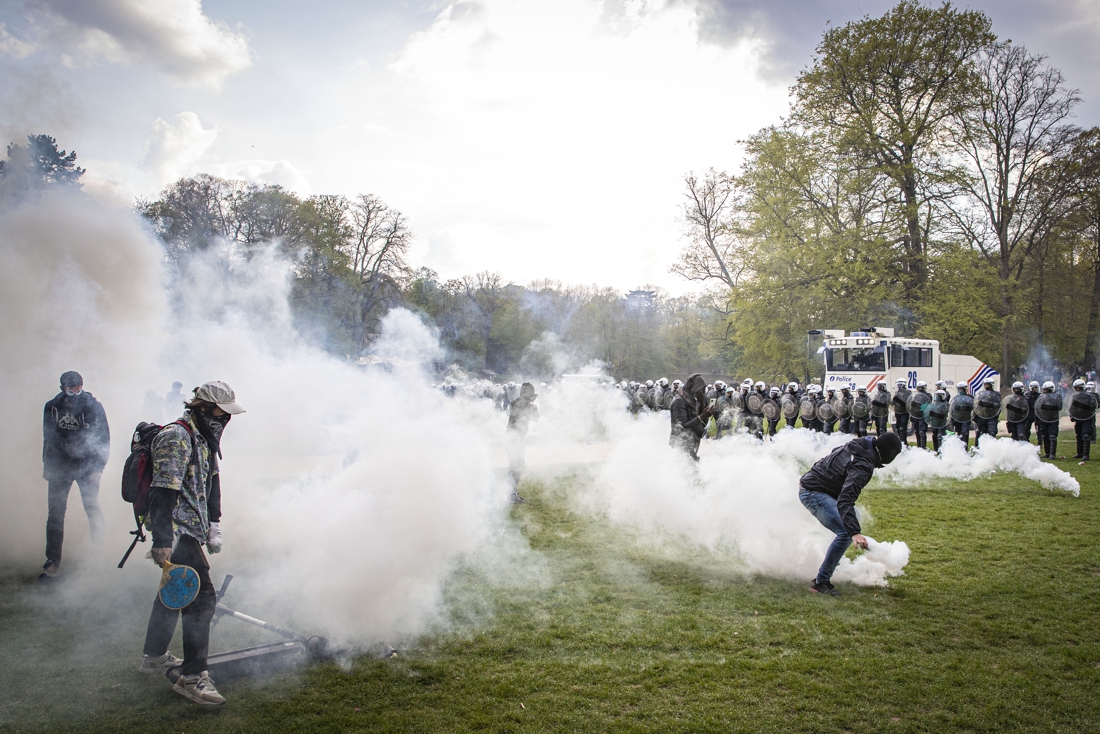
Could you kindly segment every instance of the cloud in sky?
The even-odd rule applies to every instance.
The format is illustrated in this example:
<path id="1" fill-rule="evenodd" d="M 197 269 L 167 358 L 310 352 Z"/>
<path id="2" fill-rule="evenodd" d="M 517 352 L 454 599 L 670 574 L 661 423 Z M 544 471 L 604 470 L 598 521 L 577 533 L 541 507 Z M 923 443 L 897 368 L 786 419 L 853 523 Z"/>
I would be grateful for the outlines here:
<path id="1" fill-rule="evenodd" d="M 246 35 L 210 18 L 203 12 L 201 0 L 27 0 L 38 24 L 30 30 L 35 45 L 61 51 L 71 64 L 74 56 L 90 59 L 102 58 L 115 63 L 150 64 L 175 80 L 190 86 L 219 88 L 228 76 L 246 70 L 253 63 Z"/>
<path id="2" fill-rule="evenodd" d="M 549 276 L 571 282 L 599 280 L 624 286 L 653 282 L 675 286 L 666 271 L 679 246 L 678 204 L 683 174 L 691 168 L 734 167 L 739 157 L 736 138 L 776 119 L 786 108 L 786 91 L 757 78 L 751 42 L 730 48 L 700 42 L 695 12 L 689 5 L 627 1 L 617 6 L 586 0 L 563 0 L 550 4 L 489 1 L 456 3 L 445 8 L 430 27 L 412 37 L 391 65 L 350 73 L 341 96 L 348 104 L 337 116 L 348 122 L 337 141 L 360 166 L 345 172 L 326 171 L 325 179 L 340 189 L 362 189 L 369 175 L 369 188 L 409 213 L 421 240 L 433 245 L 418 251 L 425 264 L 453 274 L 489 268 L 520 281 Z"/>
<path id="3" fill-rule="evenodd" d="M 147 142 L 142 167 L 152 173 L 158 186 L 162 186 L 194 171 L 194 167 L 215 141 L 218 135 L 217 129 L 205 129 L 196 113 L 185 111 L 174 116 L 170 122 L 157 117 L 152 126 L 151 136 Z"/>

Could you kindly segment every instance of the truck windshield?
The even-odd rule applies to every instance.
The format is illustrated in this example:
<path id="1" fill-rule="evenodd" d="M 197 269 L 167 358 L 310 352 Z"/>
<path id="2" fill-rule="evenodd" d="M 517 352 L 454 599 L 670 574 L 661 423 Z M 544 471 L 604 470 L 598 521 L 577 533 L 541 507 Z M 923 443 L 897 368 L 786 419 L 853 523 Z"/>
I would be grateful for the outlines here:
<path id="1" fill-rule="evenodd" d="M 871 371 L 884 372 L 886 368 L 883 347 L 866 347 L 864 348 L 826 348 L 825 353 L 828 372 L 854 372 Z"/>

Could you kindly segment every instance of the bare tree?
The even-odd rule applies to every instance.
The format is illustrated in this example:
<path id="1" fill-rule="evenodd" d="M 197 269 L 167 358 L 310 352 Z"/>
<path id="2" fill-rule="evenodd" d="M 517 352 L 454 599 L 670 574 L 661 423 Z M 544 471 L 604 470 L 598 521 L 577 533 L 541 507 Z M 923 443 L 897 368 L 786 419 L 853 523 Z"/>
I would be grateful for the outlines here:
<path id="1" fill-rule="evenodd" d="M 1016 311 L 1015 292 L 1029 256 L 1065 215 L 1063 205 L 1068 191 L 1065 181 L 1050 174 L 1057 169 L 1050 164 L 1069 149 L 1077 129 L 1066 123 L 1079 99 L 1076 90 L 1067 90 L 1061 70 L 1047 66 L 1045 56 L 1030 54 L 1024 47 L 1007 42 L 992 45 L 977 62 L 979 82 L 973 104 L 966 107 L 952 131 L 953 143 L 967 163 L 968 174 L 961 183 L 962 199 L 948 208 L 962 234 L 996 270 L 1000 281 L 999 316 L 1002 322 L 1002 375 L 1011 374 L 1011 344 Z"/>
<path id="2" fill-rule="evenodd" d="M 400 289 L 412 273 L 405 256 L 413 238 L 406 217 L 399 211 L 390 207 L 373 194 L 360 194 L 348 206 L 349 230 L 347 243 L 343 248 L 349 259 L 349 266 L 361 285 L 359 296 L 359 312 L 362 346 L 366 345 L 367 334 L 366 326 L 378 306 L 400 297 Z"/>
<path id="3" fill-rule="evenodd" d="M 736 289 L 741 273 L 741 266 L 737 251 L 738 245 L 733 218 L 736 179 L 726 173 L 708 169 L 701 179 L 693 173 L 688 173 L 684 178 L 686 188 L 683 209 L 683 221 L 688 242 L 682 251 L 679 261 L 669 269 L 689 280 L 706 282 L 718 280 L 731 290 Z"/>

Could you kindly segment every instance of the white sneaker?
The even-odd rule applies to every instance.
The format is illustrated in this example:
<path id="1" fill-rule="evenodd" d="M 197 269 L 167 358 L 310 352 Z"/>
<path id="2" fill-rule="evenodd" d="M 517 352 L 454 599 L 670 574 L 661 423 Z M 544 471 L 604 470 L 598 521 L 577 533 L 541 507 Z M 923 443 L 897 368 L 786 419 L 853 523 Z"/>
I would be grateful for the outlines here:
<path id="1" fill-rule="evenodd" d="M 219 705 L 224 704 L 225 700 L 216 689 L 206 670 L 199 674 L 180 677 L 173 686 L 173 690 L 193 702 L 206 705 Z"/>
<path id="2" fill-rule="evenodd" d="M 148 675 L 165 672 L 169 668 L 182 664 L 182 660 L 166 652 L 164 655 L 156 656 L 143 655 L 143 659 L 138 672 Z"/>

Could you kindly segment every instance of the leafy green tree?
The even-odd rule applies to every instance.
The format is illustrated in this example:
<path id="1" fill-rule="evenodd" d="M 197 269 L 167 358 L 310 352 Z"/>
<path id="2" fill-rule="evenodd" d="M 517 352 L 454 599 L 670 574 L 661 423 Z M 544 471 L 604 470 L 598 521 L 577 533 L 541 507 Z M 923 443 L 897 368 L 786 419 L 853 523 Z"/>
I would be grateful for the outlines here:
<path id="1" fill-rule="evenodd" d="M 972 103 L 967 91 L 976 83 L 975 56 L 995 40 L 989 18 L 979 11 L 958 11 L 947 2 L 936 8 L 924 6 L 913 0 L 903 0 L 880 18 L 867 17 L 826 31 L 811 67 L 800 74 L 793 89 L 796 105 L 793 117 L 809 129 L 829 130 L 846 151 L 862 157 L 896 187 L 902 225 L 888 241 L 898 250 L 905 270 L 905 305 L 914 308 L 927 281 L 930 211 L 945 169 L 938 147 L 948 125 Z"/>
<path id="2" fill-rule="evenodd" d="M 40 191 L 49 187 L 81 188 L 80 179 L 86 171 L 76 165 L 77 153 L 57 149 L 56 139 L 47 135 L 41 134 L 28 136 L 26 145 L 9 144 L 6 150 L 7 160 L 0 160 L 0 197 L 10 200 L 34 191 Z"/>

